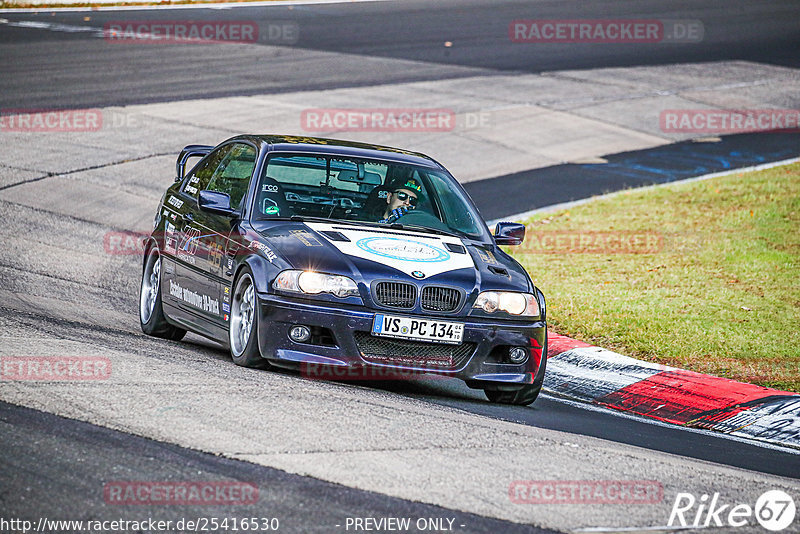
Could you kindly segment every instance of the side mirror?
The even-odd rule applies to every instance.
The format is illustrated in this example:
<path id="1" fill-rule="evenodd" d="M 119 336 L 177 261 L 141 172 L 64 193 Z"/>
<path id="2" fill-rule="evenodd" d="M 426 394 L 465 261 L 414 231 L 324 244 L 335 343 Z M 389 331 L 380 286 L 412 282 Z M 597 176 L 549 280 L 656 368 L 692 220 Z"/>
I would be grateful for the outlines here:
<path id="1" fill-rule="evenodd" d="M 227 193 L 223 193 L 207 190 L 201 190 L 198 195 L 197 203 L 200 210 L 218 215 L 230 217 L 234 215 L 236 211 L 230 207 L 230 197 Z"/>
<path id="2" fill-rule="evenodd" d="M 520 245 L 524 239 L 526 229 L 524 225 L 519 223 L 505 222 L 499 222 L 496 226 L 494 237 L 496 244 L 501 245 Z"/>

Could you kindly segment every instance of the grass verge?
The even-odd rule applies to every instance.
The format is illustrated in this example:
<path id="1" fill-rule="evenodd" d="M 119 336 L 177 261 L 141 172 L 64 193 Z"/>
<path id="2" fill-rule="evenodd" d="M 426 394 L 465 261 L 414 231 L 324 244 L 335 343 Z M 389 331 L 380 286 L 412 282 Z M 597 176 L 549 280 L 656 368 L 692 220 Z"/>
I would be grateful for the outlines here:
<path id="1" fill-rule="evenodd" d="M 507 248 L 526 268 L 548 299 L 548 323 L 556 332 L 599 345 L 636 358 L 800 393 L 800 163 L 757 172 L 739 173 L 698 182 L 641 190 L 631 190 L 564 211 L 536 216 L 526 222 L 526 240 L 521 246 Z"/>

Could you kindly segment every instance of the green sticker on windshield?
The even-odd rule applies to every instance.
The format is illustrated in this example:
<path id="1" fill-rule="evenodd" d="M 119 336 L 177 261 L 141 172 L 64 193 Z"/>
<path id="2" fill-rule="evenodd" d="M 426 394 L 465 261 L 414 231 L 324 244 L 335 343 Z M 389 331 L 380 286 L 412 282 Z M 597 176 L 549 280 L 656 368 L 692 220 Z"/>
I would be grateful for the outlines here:
<path id="1" fill-rule="evenodd" d="M 266 215 L 278 215 L 280 211 L 279 207 L 275 206 L 269 206 L 264 209 Z"/>

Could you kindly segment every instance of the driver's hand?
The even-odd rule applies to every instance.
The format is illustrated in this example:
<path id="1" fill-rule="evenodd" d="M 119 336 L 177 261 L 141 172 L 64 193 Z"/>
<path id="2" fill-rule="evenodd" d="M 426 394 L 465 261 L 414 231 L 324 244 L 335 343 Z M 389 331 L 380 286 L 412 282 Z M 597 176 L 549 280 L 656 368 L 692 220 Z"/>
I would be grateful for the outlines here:
<path id="1" fill-rule="evenodd" d="M 394 209 L 390 214 L 390 215 L 386 220 L 387 223 L 391 223 L 395 221 L 403 216 L 413 209 L 413 207 L 404 206 Z"/>
<path id="2" fill-rule="evenodd" d="M 406 214 L 409 211 L 413 209 L 413 207 L 409 206 L 402 206 L 402 207 L 394 209 L 391 214 L 391 216 L 395 218 L 399 218 Z"/>

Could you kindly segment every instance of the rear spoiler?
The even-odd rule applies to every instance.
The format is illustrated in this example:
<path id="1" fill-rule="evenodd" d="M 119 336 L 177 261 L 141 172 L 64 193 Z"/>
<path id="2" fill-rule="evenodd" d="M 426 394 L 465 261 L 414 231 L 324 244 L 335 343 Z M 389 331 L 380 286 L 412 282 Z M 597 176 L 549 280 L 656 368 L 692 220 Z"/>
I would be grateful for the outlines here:
<path id="1" fill-rule="evenodd" d="M 206 145 L 188 145 L 182 149 L 176 161 L 176 174 L 175 183 L 184 179 L 185 167 L 187 160 L 191 157 L 203 157 L 209 153 L 215 147 Z"/>

